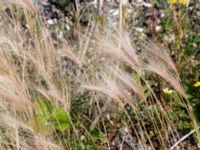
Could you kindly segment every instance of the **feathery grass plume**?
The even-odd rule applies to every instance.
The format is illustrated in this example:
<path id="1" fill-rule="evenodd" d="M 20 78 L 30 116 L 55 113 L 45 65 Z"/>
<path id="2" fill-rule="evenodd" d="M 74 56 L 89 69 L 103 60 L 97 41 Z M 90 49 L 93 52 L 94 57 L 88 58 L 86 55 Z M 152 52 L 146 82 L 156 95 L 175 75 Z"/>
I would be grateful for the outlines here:
<path id="1" fill-rule="evenodd" d="M 24 121 L 19 119 L 19 117 L 18 117 L 13 114 L 8 114 L 9 112 L 4 113 L 6 114 L 2 113 L 0 115 L 0 121 L 1 119 L 0 126 L 0 130 L 4 130 L 4 134 L 0 133 L 0 137 L 2 137 L 2 140 L 0 140 L 0 143 L 2 143 L 8 146 L 9 145 L 16 148 L 17 149 L 25 150 L 44 149 L 52 149 L 52 150 L 56 149 L 60 150 L 61 148 L 57 145 L 55 144 L 46 137 L 41 135 L 37 135 L 30 126 L 27 125 Z M 10 147 L 11 148 L 5 148 L 8 149 L 14 149 Z M 1 147 L 1 149 L 5 149 L 4 148 Z"/>
<path id="2" fill-rule="evenodd" d="M 89 90 L 100 92 L 106 94 L 108 96 L 109 96 L 115 100 L 116 100 L 119 106 L 119 107 L 123 108 L 124 106 L 124 105 L 121 100 L 122 93 L 117 89 L 116 88 L 114 89 L 108 86 L 107 88 L 107 86 L 93 85 L 82 85 L 83 88 Z"/>
<path id="3" fill-rule="evenodd" d="M 134 107 L 135 105 L 136 107 L 136 102 L 132 100 L 132 99 L 128 94 L 124 87 L 121 84 L 120 86 L 116 83 L 117 82 L 113 80 L 112 77 L 103 77 L 103 81 L 101 81 L 105 83 L 103 84 L 98 84 L 98 83 L 95 85 L 89 84 L 91 85 L 84 85 L 83 83 L 82 87 L 85 89 L 92 90 L 103 93 L 109 96 L 114 99 L 118 103 L 119 107 L 123 108 L 124 106 L 124 102 L 126 102 L 130 104 L 130 105 Z"/>
<path id="4" fill-rule="evenodd" d="M 61 150 L 63 149 L 59 146 L 55 144 L 50 140 L 43 136 L 36 136 L 35 139 L 35 144 L 38 149 L 39 150 L 39 149 L 44 150 Z"/>
<path id="5" fill-rule="evenodd" d="M 68 42 L 64 40 L 63 39 L 64 44 L 63 42 L 63 48 L 59 48 L 56 53 L 58 53 L 56 54 L 62 58 L 67 58 L 69 59 L 75 63 L 80 67 L 82 67 L 82 61 L 81 61 L 79 56 L 76 55 L 78 54 L 76 54 L 74 49 L 72 47 L 71 48 L 69 44 L 65 44 Z"/>
<path id="6" fill-rule="evenodd" d="M 38 74 L 40 77 L 41 78 L 42 76 L 42 80 L 45 81 L 45 85 L 37 84 L 35 84 L 33 83 L 34 90 L 35 88 L 37 91 L 38 92 L 44 96 L 49 100 L 50 100 L 51 102 L 52 98 L 56 100 L 58 102 L 64 106 L 64 108 L 69 108 L 69 103 L 70 102 L 66 101 L 64 92 L 59 90 L 56 84 L 57 84 L 58 81 L 55 81 L 53 73 L 49 72 L 45 65 L 39 62 L 33 58 L 28 59 L 35 65 L 35 68 L 37 68 Z M 48 65 L 51 66 L 53 66 L 53 64 Z M 65 84 L 62 86 L 66 86 Z M 65 89 L 65 87 L 62 88 Z M 53 60 L 52 63 L 54 62 Z M 60 76 L 59 74 L 58 76 Z M 55 69 L 56 71 L 56 68 Z"/>
<path id="7" fill-rule="evenodd" d="M 49 90 L 45 89 L 49 96 L 49 101 L 53 96 L 56 102 L 60 102 L 66 108 L 68 104 L 63 96 L 56 86 L 57 83 L 55 83 L 54 76 L 56 68 L 59 68 L 58 60 L 57 59 L 61 56 L 56 53 L 53 45 L 49 38 L 45 37 L 50 34 L 46 32 L 40 35 L 37 40 L 31 39 L 28 33 L 23 30 L 16 22 L 13 22 L 12 27 L 10 26 L 6 27 L 6 24 L 3 28 L 8 30 L 1 35 L 3 35 L 0 39 L 0 45 L 1 49 L 0 54 L 0 97 L 1 101 L 5 106 L 4 110 L 11 114 L 9 115 L 11 120 L 7 119 L 11 125 L 16 125 L 15 121 L 26 125 L 28 119 L 32 119 L 33 116 L 29 115 L 28 109 L 34 109 L 34 105 L 31 100 L 35 102 L 35 97 L 31 95 L 28 90 L 29 87 L 35 87 L 32 85 L 42 86 L 41 77 L 49 87 Z M 35 142 L 37 146 L 32 149 L 61 149 L 55 145 L 52 141 L 48 141 L 44 134 L 39 136 L 38 137 L 37 133 L 32 133 L 35 138 L 31 139 L 31 144 Z M 13 147 L 18 147 L 15 149 L 30 149 L 23 141 L 17 140 L 15 143 L 15 139 L 20 136 L 16 134 L 17 137 L 13 137 Z M 6 118 L 5 116 L 0 118 L 0 122 L 3 123 L 3 119 Z M 31 28 L 34 28 L 34 25 L 29 22 Z M 32 32 L 35 30 L 30 30 L 31 34 L 36 34 Z M 19 27 L 21 30 L 14 30 Z M 4 126 L 5 129 L 8 129 L 8 126 Z M 23 140 L 28 140 L 25 136 Z M 41 26 L 42 29 L 46 27 Z M 16 113 L 18 115 L 16 118 Z M 14 136 L 15 134 L 13 130 L 13 132 Z M 18 129 L 14 130 L 17 131 Z M 32 127 L 29 128 L 32 129 Z"/>
<path id="8" fill-rule="evenodd" d="M 22 6 L 27 9 L 33 13 L 37 12 L 36 11 L 36 8 L 35 8 L 33 0 L 8 0 L 8 2 L 6 3 L 13 4 L 17 4 Z"/>
<path id="9" fill-rule="evenodd" d="M 0 76 L 0 96 L 3 101 L 13 109 L 15 110 L 22 111 L 28 111 L 28 107 L 29 108 L 33 107 L 33 104 L 27 99 L 27 95 L 24 95 L 24 92 L 21 86 L 18 86 L 23 84 L 19 82 L 17 82 L 10 80 L 10 77 Z"/>
<path id="10" fill-rule="evenodd" d="M 173 75 L 167 68 L 171 68 L 175 72 L 175 68 L 169 56 L 163 52 L 151 42 L 144 44 L 147 59 L 149 63 L 143 66 L 139 55 L 137 55 L 134 47 L 128 34 L 116 34 L 108 33 L 107 37 L 102 35 L 100 42 L 92 39 L 92 50 L 89 52 L 91 37 L 87 38 L 82 52 L 78 54 L 67 43 L 67 41 L 61 40 L 54 46 L 54 39 L 51 39 L 49 31 L 44 27 L 42 23 L 39 23 L 40 33 L 36 33 L 33 19 L 28 12 L 26 15 L 28 21 L 28 33 L 24 33 L 22 27 L 17 25 L 17 21 L 13 21 L 12 28 L 4 26 L 8 31 L 9 35 L 4 33 L 2 38 L 0 38 L 0 46 L 3 50 L 0 56 L 0 86 L 2 98 L 0 95 L 0 115 L 0 130 L 2 125 L 8 132 L 0 132 L 0 143 L 4 140 L 6 136 L 10 137 L 14 148 L 23 150 L 26 149 L 30 150 L 31 145 L 28 143 L 34 143 L 33 149 L 63 149 L 64 145 L 61 141 L 65 140 L 66 147 L 74 149 L 74 145 L 70 140 L 79 141 L 79 135 L 83 133 L 86 138 L 74 144 L 80 145 L 92 142 L 87 140 L 94 137 L 87 136 L 85 132 L 89 128 L 84 125 L 89 123 L 94 117 L 98 118 L 91 124 L 106 136 L 110 134 L 108 130 L 94 126 L 103 122 L 98 122 L 104 108 L 107 109 L 106 105 L 111 105 L 111 103 L 104 103 L 103 108 L 99 106 L 97 111 L 90 107 L 84 106 L 84 113 L 78 116 L 71 116 L 70 107 L 74 99 L 73 94 L 76 96 L 79 86 L 75 85 L 77 83 L 86 83 L 81 86 L 86 89 L 102 93 L 107 95 L 105 99 L 99 99 L 94 92 L 90 92 L 82 94 L 78 100 L 84 99 L 95 100 L 95 102 L 102 101 L 106 102 L 115 100 L 119 107 L 124 108 L 125 103 L 130 105 L 135 108 L 129 112 L 134 111 L 133 116 L 137 121 L 137 128 L 135 131 L 139 135 L 137 138 L 143 145 L 145 149 L 148 145 L 147 140 L 149 144 L 154 141 L 148 131 L 156 133 L 155 137 L 159 140 L 159 144 L 164 147 L 168 137 L 168 128 L 171 128 L 170 119 L 165 112 L 166 110 L 159 102 L 159 106 L 153 102 L 147 103 L 138 101 L 133 98 L 132 93 L 136 94 L 138 99 L 144 99 L 143 87 L 127 72 L 123 70 L 124 64 L 128 65 L 133 69 L 136 76 L 141 80 L 140 71 L 151 71 L 159 75 L 173 86 L 181 96 L 185 94 L 180 84 Z M 59 132 L 55 128 L 53 134 L 49 133 L 36 133 L 32 124 L 28 125 L 30 120 L 34 119 L 23 108 L 19 113 L 9 108 L 9 104 L 4 106 L 4 102 L 7 96 L 13 101 L 20 102 L 17 104 L 13 104 L 9 101 L 6 103 L 12 104 L 14 108 L 19 106 L 28 107 L 30 100 L 36 102 L 39 95 L 52 102 L 56 103 L 53 107 L 61 106 L 65 111 L 69 112 L 70 118 L 75 119 L 69 122 L 73 126 L 73 121 L 80 117 L 75 125 L 77 125 L 74 129 L 70 129 L 63 133 Z M 81 77 L 77 76 L 69 69 L 73 73 L 68 82 L 68 75 L 61 75 L 59 70 L 61 67 L 63 57 L 72 60 L 76 65 L 72 67 L 84 69 Z M 106 145 L 104 139 L 97 140 L 103 145 L 101 149 L 108 148 L 110 143 Z M 28 130 L 31 134 L 26 133 L 21 134 L 20 128 Z M 83 119 L 80 116 L 85 115 L 85 112 L 90 115 Z M 54 143 L 54 138 L 58 140 L 55 142 L 63 147 L 61 148 Z M 146 127 L 146 123 L 151 124 L 150 129 Z M 105 122 L 105 127 L 112 127 Z M 106 66 L 112 63 L 111 69 Z M 37 113 L 37 111 L 33 105 L 32 109 Z M 29 92 L 28 88 L 34 91 L 34 93 Z M 96 51 L 97 45 L 101 51 Z M 176 130 L 173 128 L 171 132 L 173 133 Z M 104 77 L 98 75 L 106 74 Z M 103 55 L 108 52 L 110 55 Z M 99 117 L 94 116 L 99 113 Z M 86 54 L 92 55 L 92 58 Z M 116 63 L 117 57 L 117 65 L 112 65 Z M 151 100 L 151 94 L 148 98 Z M 114 130 L 118 129 L 118 124 L 117 126 Z M 4 115 L 1 111 L 6 112 Z M 132 114 L 128 117 L 132 118 Z M 76 103 L 75 105 L 81 105 Z M 97 145 L 91 145 L 96 147 Z"/>
<path id="11" fill-rule="evenodd" d="M 6 103 L 12 107 L 12 109 L 20 111 L 28 111 L 28 109 L 32 109 L 33 105 L 29 99 L 26 92 L 26 87 L 24 84 L 24 83 L 17 74 L 16 66 L 15 66 L 13 61 L 11 57 L 10 56 L 9 51 L 7 51 L 8 53 L 7 55 L 5 51 L 0 54 L 0 64 L 1 62 L 0 69 L 1 74 L 0 77 L 0 95 L 1 97 L 4 101 Z"/>
<path id="12" fill-rule="evenodd" d="M 60 91 L 55 87 L 56 86 L 52 84 L 49 89 L 49 90 L 35 86 L 34 87 L 37 91 L 39 93 L 43 95 L 47 100 L 52 101 L 52 99 L 54 100 L 64 107 L 65 111 L 67 111 L 67 113 L 70 109 L 70 103 L 69 99 L 66 99 L 67 95 L 66 97 L 65 91 Z"/>
<path id="13" fill-rule="evenodd" d="M 118 40 L 122 41 L 122 47 L 124 51 L 124 52 L 127 56 L 128 58 L 128 55 L 133 62 L 134 62 L 137 67 L 141 67 L 140 62 L 140 61 L 137 54 L 136 55 L 136 50 L 134 46 L 132 41 L 131 40 L 129 35 L 127 34 L 129 33 L 121 33 L 120 35 L 119 33 L 119 38 Z"/>
<path id="14" fill-rule="evenodd" d="M 51 44 L 45 44 L 51 42 L 52 44 L 51 38 L 47 38 L 43 33 L 41 37 L 41 41 L 38 41 L 35 45 L 36 48 L 33 48 L 29 49 L 30 44 L 29 46 L 28 42 L 26 46 L 20 45 L 20 44 L 16 46 L 14 45 L 11 47 L 19 47 L 17 48 L 21 50 L 20 51 L 16 50 L 17 54 L 17 56 L 23 64 L 20 64 L 24 66 L 25 66 L 23 72 L 25 75 L 31 72 L 29 71 L 28 71 L 30 64 L 33 71 L 34 69 L 35 73 L 33 72 L 36 77 L 35 78 L 35 82 L 31 75 L 31 78 L 27 76 L 25 80 L 30 81 L 30 83 L 34 88 L 38 89 L 38 86 L 40 87 L 41 85 L 34 85 L 37 84 L 42 79 L 45 83 L 45 89 L 48 94 L 49 97 L 53 97 L 62 104 L 67 107 L 66 105 L 66 101 L 65 100 L 61 98 L 59 91 L 57 89 L 54 77 L 54 75 L 59 68 L 61 61 L 60 63 L 60 59 L 64 53 L 60 51 L 65 49 L 63 48 L 64 49 L 59 49 L 57 53 L 54 48 L 56 48 Z M 78 63 L 77 59 L 70 50 L 66 50 L 68 57 L 73 58 L 71 59 Z M 19 38 L 19 43 L 24 42 L 22 37 L 20 40 Z M 13 40 L 13 44 L 14 43 L 18 41 Z M 40 46 L 43 45 L 44 47 Z M 40 92 L 39 89 L 38 92 Z"/>
<path id="15" fill-rule="evenodd" d="M 172 69 L 176 72 L 176 68 L 171 58 L 167 52 L 167 51 L 159 47 L 154 43 L 150 41 L 146 41 L 142 46 L 143 46 L 145 52 L 152 57 L 156 57 L 158 58 L 168 65 Z"/>
<path id="16" fill-rule="evenodd" d="M 133 80 L 129 74 L 124 72 L 123 70 L 119 68 L 117 69 L 111 68 L 111 69 L 115 76 L 119 79 L 125 84 L 136 94 L 143 99 L 145 99 L 143 91 L 141 87 L 142 86 L 140 86 L 136 83 L 137 82 Z"/>
<path id="17" fill-rule="evenodd" d="M 58 149 L 56 145 L 49 141 L 48 142 L 44 136 L 42 141 L 38 142 L 38 147 L 33 147 L 33 143 L 37 142 L 35 140 L 38 135 L 34 132 L 32 128 L 26 124 L 27 120 L 23 118 L 30 118 L 30 110 L 34 109 L 34 104 L 30 100 L 29 96 L 27 92 L 27 81 L 26 83 L 21 79 L 20 70 L 16 70 L 20 68 L 22 64 L 20 60 L 22 57 L 21 55 L 25 49 L 22 47 L 19 47 L 20 44 L 16 47 L 13 43 L 17 41 L 9 41 L 6 45 L 2 45 L 4 42 L 0 44 L 0 46 L 3 50 L 0 53 L 0 73 L 1 71 L 0 80 L 0 98 L 1 102 L 0 123 L 0 130 L 5 132 L 0 132 L 0 137 L 2 137 L 2 140 L 0 140 L 1 145 L 5 145 L 0 148 L 3 149 L 21 149 L 23 150 L 40 149 L 42 144 L 43 149 L 50 149 L 50 147 L 54 147 L 51 149 Z M 19 62 L 18 66 L 15 61 L 17 60 L 11 56 L 14 55 L 19 58 Z M 21 129 L 29 131 L 29 133 L 24 133 L 20 131 Z M 21 51 L 16 50 L 18 46 L 21 50 Z M 30 139 L 29 134 L 31 137 Z"/>
<path id="18" fill-rule="evenodd" d="M 159 62 L 157 62 L 152 58 L 149 57 L 148 60 L 149 58 L 149 63 L 146 64 L 144 69 L 148 71 L 154 72 L 155 73 L 159 75 L 160 76 L 172 86 L 179 94 L 185 98 L 186 98 L 186 95 L 180 83 L 179 84 L 179 80 L 175 77 L 174 76 L 167 68 L 166 66 Z"/>
<path id="19" fill-rule="evenodd" d="M 116 59 L 118 60 L 128 64 L 134 70 L 138 73 L 141 73 L 141 67 L 140 62 L 135 49 L 131 43 L 131 41 L 128 35 L 129 34 L 112 34 L 110 33 L 107 38 L 101 38 L 99 45 L 103 52 L 110 54 L 110 56 L 118 58 Z M 121 46 L 119 49 L 118 43 L 120 43 L 121 41 Z"/>
<path id="20" fill-rule="evenodd" d="M 34 146 L 33 145 L 30 146 L 23 138 L 20 134 L 20 129 L 26 130 L 27 132 L 28 130 L 31 135 L 33 133 L 32 129 L 27 126 L 22 120 L 18 120 L 14 115 L 15 114 L 7 114 L 1 113 L 0 116 L 0 121 L 1 119 L 0 126 L 0 131 L 1 131 L 0 135 L 1 139 L 0 141 L 1 145 L 1 149 L 7 149 L 9 150 L 14 148 L 16 149 L 20 149 L 24 150 L 30 148 L 34 148 Z M 33 144 L 34 142 L 32 137 L 31 139 L 31 143 Z"/>
<path id="21" fill-rule="evenodd" d="M 30 127 L 21 120 L 18 120 L 16 116 L 13 116 L 13 114 L 9 114 L 9 112 L 4 112 L 6 113 L 1 113 L 0 116 L 0 121 L 1 119 L 0 125 L 1 127 L 5 127 L 6 126 L 10 128 L 23 128 L 28 130 L 32 132 L 33 132 L 32 128 Z"/>

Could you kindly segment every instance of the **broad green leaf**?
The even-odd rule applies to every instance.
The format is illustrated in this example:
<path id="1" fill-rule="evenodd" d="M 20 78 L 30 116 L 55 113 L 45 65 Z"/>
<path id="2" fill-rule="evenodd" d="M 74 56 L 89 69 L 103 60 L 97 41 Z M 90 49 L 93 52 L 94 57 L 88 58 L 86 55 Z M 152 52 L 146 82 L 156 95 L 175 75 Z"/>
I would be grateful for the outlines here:
<path id="1" fill-rule="evenodd" d="M 62 122 L 69 122 L 69 118 L 67 113 L 65 112 L 63 108 L 59 108 L 55 110 L 53 118 L 54 117 L 57 121 Z"/>
<path id="2" fill-rule="evenodd" d="M 70 129 L 71 125 L 70 127 L 70 124 L 65 122 L 60 122 L 62 123 L 58 123 L 54 124 L 54 128 L 62 132 L 64 132 L 66 130 Z"/>
<path id="3" fill-rule="evenodd" d="M 70 129 L 71 125 L 70 124 L 69 116 L 68 115 L 64 110 L 63 108 L 58 108 L 58 110 L 57 108 L 51 118 L 51 120 L 53 124 L 55 129 L 60 130 L 62 132 L 68 129 Z"/>

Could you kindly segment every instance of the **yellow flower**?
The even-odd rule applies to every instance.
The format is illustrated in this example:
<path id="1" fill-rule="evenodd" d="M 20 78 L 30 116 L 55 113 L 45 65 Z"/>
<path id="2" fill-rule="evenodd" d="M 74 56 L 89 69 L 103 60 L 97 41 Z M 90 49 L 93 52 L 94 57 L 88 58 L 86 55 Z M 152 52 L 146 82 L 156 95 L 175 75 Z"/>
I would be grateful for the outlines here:
<path id="1" fill-rule="evenodd" d="M 178 0 L 179 4 L 188 5 L 189 0 Z"/>
<path id="2" fill-rule="evenodd" d="M 176 0 L 169 0 L 169 3 L 172 4 L 176 3 L 178 1 Z"/>
<path id="3" fill-rule="evenodd" d="M 172 4 L 178 3 L 184 5 L 188 5 L 189 1 L 190 0 L 169 0 L 169 3 Z"/>
<path id="4" fill-rule="evenodd" d="M 174 91 L 168 88 L 164 88 L 163 91 L 165 94 L 169 95 Z"/>
<path id="5" fill-rule="evenodd" d="M 192 85 L 195 87 L 200 87 L 200 81 L 198 81 Z"/>

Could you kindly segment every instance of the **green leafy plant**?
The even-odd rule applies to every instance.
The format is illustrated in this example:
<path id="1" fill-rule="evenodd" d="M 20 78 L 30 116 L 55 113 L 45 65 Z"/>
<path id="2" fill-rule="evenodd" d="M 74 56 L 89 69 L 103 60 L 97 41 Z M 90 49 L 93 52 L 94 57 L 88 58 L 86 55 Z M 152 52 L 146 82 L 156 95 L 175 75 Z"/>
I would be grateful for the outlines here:
<path id="1" fill-rule="evenodd" d="M 31 120 L 32 124 L 36 127 L 36 130 L 43 132 L 50 133 L 55 130 L 57 130 L 61 132 L 63 132 L 71 128 L 69 115 L 66 113 L 62 107 L 54 109 L 50 103 L 50 102 L 47 101 L 42 99 L 38 99 L 40 100 L 37 100 L 36 110 L 34 118 Z"/>

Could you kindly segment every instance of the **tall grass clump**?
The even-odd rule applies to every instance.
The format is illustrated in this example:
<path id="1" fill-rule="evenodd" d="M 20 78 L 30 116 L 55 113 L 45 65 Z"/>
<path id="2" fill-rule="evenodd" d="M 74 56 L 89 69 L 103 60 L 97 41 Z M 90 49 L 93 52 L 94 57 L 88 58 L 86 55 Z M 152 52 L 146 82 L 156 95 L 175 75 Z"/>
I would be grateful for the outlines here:
<path id="1" fill-rule="evenodd" d="M 167 52 L 159 47 L 154 43 L 147 41 L 143 43 L 141 52 L 137 50 L 128 34 L 122 30 L 112 32 L 102 28 L 98 28 L 98 21 L 90 23 L 91 31 L 88 25 L 88 30 L 81 30 L 81 26 L 77 26 L 80 30 L 76 35 L 78 38 L 67 40 L 63 38 L 54 38 L 51 32 L 45 25 L 39 11 L 29 0 L 22 0 L 8 3 L 9 13 L 3 9 L 4 19 L 1 25 L 0 31 L 1 35 L 0 40 L 0 130 L 0 149 L 16 149 L 20 150 L 41 149 L 115 149 L 116 145 L 117 134 L 120 129 L 124 128 L 132 131 L 126 133 L 131 135 L 135 140 L 132 144 L 135 149 L 172 149 L 178 146 L 184 149 L 183 135 L 179 133 L 179 129 L 173 118 L 173 111 L 167 100 L 176 100 L 179 105 L 189 114 L 188 122 L 192 124 L 192 129 L 195 129 L 198 138 L 198 126 L 192 108 L 187 100 L 187 96 L 181 84 L 174 64 Z M 173 95 L 167 96 L 161 91 L 165 87 L 171 87 L 173 90 Z M 120 144 L 123 146 L 123 139 Z"/>

